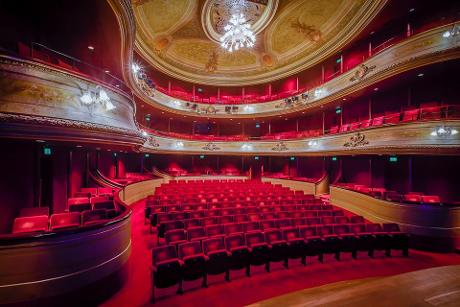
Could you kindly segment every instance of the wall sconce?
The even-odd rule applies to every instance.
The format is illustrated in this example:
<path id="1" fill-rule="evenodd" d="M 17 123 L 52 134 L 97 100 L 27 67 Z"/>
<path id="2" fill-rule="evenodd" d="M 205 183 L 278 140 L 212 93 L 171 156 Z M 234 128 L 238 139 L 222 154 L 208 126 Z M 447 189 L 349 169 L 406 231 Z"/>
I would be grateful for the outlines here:
<path id="1" fill-rule="evenodd" d="M 249 144 L 243 144 L 241 147 L 242 150 L 245 151 L 252 150 L 253 148 L 253 146 Z"/>
<path id="2" fill-rule="evenodd" d="M 107 95 L 106 91 L 101 88 L 100 86 L 96 86 L 95 91 L 95 92 L 88 90 L 80 97 L 80 101 L 85 105 L 89 107 L 93 107 L 98 104 L 102 106 L 106 111 L 110 111 L 116 108 L 112 103 L 109 96 Z"/>
<path id="3" fill-rule="evenodd" d="M 311 140 L 307 142 L 308 146 L 312 147 L 316 147 L 318 144 L 318 142 L 314 140 Z"/>
<path id="4" fill-rule="evenodd" d="M 184 147 L 184 143 L 180 141 L 179 141 L 175 143 L 175 147 L 178 148 L 183 148 Z"/>
<path id="5" fill-rule="evenodd" d="M 447 137 L 458 134 L 458 131 L 449 127 L 446 126 L 442 126 L 437 128 L 433 131 L 432 131 L 430 135 L 432 136 L 443 137 Z"/>

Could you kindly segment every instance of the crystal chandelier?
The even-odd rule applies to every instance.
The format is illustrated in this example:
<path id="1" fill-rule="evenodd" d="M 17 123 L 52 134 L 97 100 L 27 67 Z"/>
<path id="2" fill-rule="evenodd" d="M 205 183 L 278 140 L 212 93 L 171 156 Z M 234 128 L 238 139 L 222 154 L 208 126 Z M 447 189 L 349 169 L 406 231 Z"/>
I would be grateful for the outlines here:
<path id="1" fill-rule="evenodd" d="M 89 107 L 93 107 L 96 105 L 101 105 L 106 111 L 110 111 L 116 108 L 111 101 L 109 96 L 107 94 L 100 86 L 96 86 L 96 91 L 94 92 L 87 90 L 80 98 L 81 103 Z"/>
<path id="2" fill-rule="evenodd" d="M 231 17 L 228 24 L 224 27 L 225 33 L 220 39 L 222 47 L 230 52 L 234 52 L 232 51 L 244 47 L 249 48 L 253 47 L 256 40 L 254 33 L 250 30 L 251 24 L 247 23 L 245 18 L 242 13 L 238 12 Z"/>

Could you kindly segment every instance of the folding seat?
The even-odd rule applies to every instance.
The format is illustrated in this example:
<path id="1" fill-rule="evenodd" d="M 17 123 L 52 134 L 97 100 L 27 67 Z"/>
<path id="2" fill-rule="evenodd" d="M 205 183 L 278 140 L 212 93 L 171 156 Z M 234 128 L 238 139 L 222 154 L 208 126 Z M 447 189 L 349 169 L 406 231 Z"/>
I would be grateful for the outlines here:
<path id="1" fill-rule="evenodd" d="M 286 268 L 288 268 L 288 246 L 287 241 L 283 239 L 282 232 L 276 228 L 272 230 L 264 231 L 265 237 L 265 241 L 269 244 L 270 262 L 278 262 L 283 261 Z"/>
<path id="2" fill-rule="evenodd" d="M 169 221 L 165 222 L 161 222 L 163 223 L 159 224 L 158 231 L 158 241 L 160 237 L 164 237 L 164 236 L 167 231 L 179 229 L 184 229 L 185 227 L 185 225 L 183 221 Z"/>
<path id="3" fill-rule="evenodd" d="M 237 270 L 245 268 L 246 270 L 246 275 L 249 276 L 250 274 L 250 259 L 251 255 L 248 248 L 245 243 L 244 234 L 232 234 L 227 236 L 224 240 L 226 249 L 230 252 L 230 256 L 228 260 L 228 266 L 229 270 Z"/>
<path id="4" fill-rule="evenodd" d="M 206 259 L 205 255 L 203 253 L 202 248 L 200 242 L 189 242 L 178 245 L 179 256 L 183 263 L 182 270 L 181 270 L 183 281 L 189 281 L 203 278 L 202 287 L 207 287 Z"/>
<path id="5" fill-rule="evenodd" d="M 303 257 L 310 256 L 318 256 L 318 260 L 323 263 L 323 255 L 322 251 L 323 247 L 323 241 L 319 235 L 317 235 L 316 228 L 315 226 L 298 226 L 299 235 L 299 239 L 300 238 L 304 240 L 303 251 Z"/>
<path id="6" fill-rule="evenodd" d="M 280 211 L 282 212 L 277 212 L 275 216 L 278 219 L 285 219 L 290 217 L 290 212 L 286 211 Z"/>
<path id="7" fill-rule="evenodd" d="M 336 223 L 335 222 L 335 221 L 334 217 L 330 216 L 324 216 L 326 217 L 321 217 L 320 220 L 321 220 L 321 224 L 327 225 L 332 224 Z"/>
<path id="8" fill-rule="evenodd" d="M 80 227 L 81 221 L 81 214 L 78 212 L 71 212 L 67 213 L 60 213 L 52 214 L 50 218 L 50 231 L 64 230 L 76 228 Z"/>
<path id="9" fill-rule="evenodd" d="M 274 220 L 263 220 L 259 222 L 261 230 L 267 231 L 266 230 L 276 229 L 278 228 L 277 221 L 273 219 Z"/>
<path id="10" fill-rule="evenodd" d="M 166 245 L 173 245 L 177 247 L 178 244 L 180 244 L 188 242 L 187 239 L 187 233 L 188 232 L 183 229 L 173 229 L 175 230 L 170 230 L 166 232 L 164 236 Z"/>
<path id="11" fill-rule="evenodd" d="M 301 258 L 302 265 L 306 265 L 306 257 L 304 254 L 305 249 L 306 245 L 305 240 L 299 237 L 299 233 L 297 228 L 295 227 L 292 227 L 288 228 L 284 228 L 282 231 L 283 239 L 287 242 L 288 246 L 288 258 L 292 259 L 296 259 Z"/>
<path id="12" fill-rule="evenodd" d="M 250 264 L 258 266 L 261 265 L 265 265 L 265 269 L 268 273 L 270 270 L 270 250 L 269 245 L 265 242 L 264 233 L 258 231 L 251 232 L 245 233 L 245 240 L 251 254 L 250 259 Z"/>
<path id="13" fill-rule="evenodd" d="M 292 219 L 288 218 L 283 218 L 285 219 L 278 219 L 277 222 L 277 227 L 281 229 L 292 227 L 293 224 Z"/>
<path id="14" fill-rule="evenodd" d="M 83 192 L 79 191 L 80 192 L 74 192 L 72 196 L 74 196 L 71 198 L 87 198 L 89 199 L 92 195 L 92 194 L 87 192 Z"/>
<path id="15" fill-rule="evenodd" d="M 345 132 L 347 132 L 349 129 L 350 125 L 349 124 L 345 124 L 341 126 L 339 130 L 340 133 Z"/>
<path id="16" fill-rule="evenodd" d="M 354 224 L 361 223 L 359 224 L 364 223 L 365 223 L 364 217 L 360 216 L 351 216 L 350 219 L 350 223 Z"/>
<path id="17" fill-rule="evenodd" d="M 211 225 L 205 226 L 206 232 L 206 233 L 208 236 L 209 237 L 224 237 L 225 235 L 225 233 L 222 225 L 220 224 L 216 225 Z"/>
<path id="18" fill-rule="evenodd" d="M 317 217 L 318 215 L 318 211 L 314 210 L 308 210 L 304 211 L 304 213 L 306 218 Z"/>
<path id="19" fill-rule="evenodd" d="M 396 113 L 386 114 L 384 117 L 384 123 L 387 124 L 397 124 L 399 123 L 401 114 L 398 112 Z"/>
<path id="20" fill-rule="evenodd" d="M 373 257 L 374 251 L 375 250 L 384 250 L 387 256 L 391 255 L 391 249 L 390 240 L 389 236 L 385 233 L 381 225 L 377 223 L 372 223 L 368 224 L 365 224 L 367 233 L 368 233 L 372 234 L 374 238 L 371 252 L 370 257 Z"/>
<path id="21" fill-rule="evenodd" d="M 113 195 L 115 191 L 113 188 L 107 188 L 99 187 L 101 188 L 97 188 L 97 195 L 102 196 L 108 196 L 109 198 L 112 197 L 113 199 Z"/>
<path id="22" fill-rule="evenodd" d="M 329 134 L 336 134 L 339 130 L 339 126 L 332 126 L 329 130 Z"/>
<path id="23" fill-rule="evenodd" d="M 20 211 L 19 217 L 24 217 L 43 216 L 49 216 L 49 207 L 25 207 L 27 208 L 22 208 Z"/>
<path id="24" fill-rule="evenodd" d="M 295 219 L 296 218 L 303 218 L 305 215 L 306 214 L 302 211 L 292 211 L 294 212 L 290 212 L 290 217 Z"/>
<path id="25" fill-rule="evenodd" d="M 373 247 L 375 239 L 375 236 L 371 233 L 366 231 L 366 225 L 364 224 L 350 224 L 350 231 L 355 234 L 357 238 L 356 241 L 356 251 L 367 251 L 369 256 L 369 257 L 373 257 Z"/>
<path id="26" fill-rule="evenodd" d="M 335 216 L 334 219 L 334 223 L 337 224 L 349 224 L 350 222 L 349 218 L 345 216 Z"/>
<path id="27" fill-rule="evenodd" d="M 82 212 L 86 210 L 90 210 L 93 208 L 92 207 L 89 201 L 89 198 L 69 198 L 68 201 L 68 211 L 71 212 Z"/>
<path id="28" fill-rule="evenodd" d="M 400 194 L 396 192 L 392 191 L 387 191 L 384 196 L 385 200 L 392 202 L 396 202 L 399 203 L 403 201 L 403 196 Z"/>
<path id="29" fill-rule="evenodd" d="M 221 212 L 223 216 L 226 216 L 235 215 L 235 211 L 234 208 L 229 208 L 231 207 L 223 209 L 222 208 Z"/>
<path id="30" fill-rule="evenodd" d="M 171 212 L 169 213 L 181 211 L 181 206 L 176 204 L 170 204 L 165 206 L 166 210 L 166 212 Z"/>
<path id="31" fill-rule="evenodd" d="M 218 224 L 218 219 L 215 217 L 206 217 L 202 219 L 202 224 L 203 226 L 214 225 Z"/>
<path id="32" fill-rule="evenodd" d="M 419 109 L 416 109 L 412 110 L 407 110 L 403 112 L 402 119 L 402 120 L 400 121 L 405 122 L 415 121 L 419 119 L 419 115 L 420 111 Z"/>
<path id="33" fill-rule="evenodd" d="M 90 193 L 92 197 L 93 196 L 97 196 L 98 194 L 98 189 L 96 188 L 82 188 L 81 187 L 80 192 L 85 193 Z"/>
<path id="34" fill-rule="evenodd" d="M 306 218 L 302 217 L 298 218 L 293 218 L 292 220 L 292 224 L 293 226 L 297 226 L 306 225 L 307 223 L 307 222 Z"/>
<path id="35" fill-rule="evenodd" d="M 234 216 L 222 216 L 221 219 L 221 223 L 225 224 L 226 223 L 233 223 L 234 219 Z"/>
<path id="36" fill-rule="evenodd" d="M 48 216 L 42 215 L 41 216 L 23 217 L 18 217 L 14 219 L 12 233 L 16 234 L 19 233 L 40 233 L 48 231 L 49 228 L 48 223 Z"/>
<path id="37" fill-rule="evenodd" d="M 160 206 L 146 206 L 144 210 L 144 215 L 145 219 L 144 220 L 144 224 L 148 221 L 150 221 L 152 217 L 152 215 L 154 215 L 158 213 L 164 212 L 164 207 Z M 156 218 L 154 219 L 156 220 Z M 154 222 L 156 223 L 156 221 Z"/>
<path id="38" fill-rule="evenodd" d="M 318 217 L 321 217 L 332 216 L 332 210 L 319 210 L 318 213 Z"/>
<path id="39" fill-rule="evenodd" d="M 251 221 L 260 221 L 262 219 L 260 214 L 256 213 L 250 213 L 252 214 L 248 214 L 248 220 Z"/>
<path id="40" fill-rule="evenodd" d="M 432 204 L 439 205 L 441 204 L 441 200 L 440 200 L 439 196 L 435 195 L 423 195 L 422 198 L 422 203 L 425 204 Z"/>
<path id="41" fill-rule="evenodd" d="M 340 254 L 341 240 L 339 236 L 334 233 L 333 228 L 331 225 L 323 225 L 321 226 L 317 226 L 316 229 L 318 235 L 320 235 L 322 240 L 323 240 L 322 253 L 325 254 L 334 254 L 336 259 L 340 261 Z"/>
<path id="42" fill-rule="evenodd" d="M 422 201 L 422 197 L 420 195 L 414 194 L 405 194 L 403 197 L 403 201 L 407 203 L 420 204 Z"/>
<path id="43" fill-rule="evenodd" d="M 408 258 L 409 246 L 409 236 L 407 233 L 401 232 L 398 224 L 394 223 L 384 223 L 383 226 L 383 231 L 388 234 L 389 238 L 389 246 L 390 252 L 386 255 L 391 256 L 391 249 L 401 250 L 402 251 L 404 256 Z"/>
<path id="44" fill-rule="evenodd" d="M 384 120 L 384 116 L 378 116 L 380 117 L 376 117 L 372 119 L 372 126 L 378 126 L 382 125 Z"/>
<path id="45" fill-rule="evenodd" d="M 434 106 L 432 107 L 425 107 L 421 109 L 421 111 L 420 118 L 423 120 L 437 120 L 441 119 L 443 115 L 442 108 L 441 106 Z"/>
<path id="46" fill-rule="evenodd" d="M 351 253 L 353 258 L 356 259 L 357 255 L 357 237 L 351 230 L 349 226 L 350 225 L 344 224 L 333 225 L 333 230 L 335 234 L 339 236 L 340 240 L 339 255 L 339 260 L 340 258 L 340 253 L 346 252 L 350 252 Z"/>
<path id="47" fill-rule="evenodd" d="M 194 210 L 190 212 L 189 213 L 189 217 L 190 219 L 194 219 L 203 218 L 205 215 L 205 211 L 200 209 L 201 210 Z"/>
<path id="48" fill-rule="evenodd" d="M 321 204 L 321 210 L 326 210 L 331 211 L 335 208 L 331 205 L 325 204 Z"/>
<path id="49" fill-rule="evenodd" d="M 208 237 L 206 233 L 206 231 L 204 227 L 192 227 L 187 229 L 187 237 L 189 241 L 201 241 L 207 239 Z"/>
<path id="50" fill-rule="evenodd" d="M 239 223 L 248 221 L 248 216 L 245 214 L 239 214 L 234 216 L 234 222 Z"/>
<path id="51" fill-rule="evenodd" d="M 277 214 L 273 213 L 263 213 L 262 216 L 262 218 L 260 219 L 265 220 L 272 220 L 276 218 Z"/>
<path id="52" fill-rule="evenodd" d="M 250 222 L 251 221 L 243 223 L 243 228 L 244 232 L 247 232 L 256 231 L 260 230 L 260 225 L 258 221 Z"/>
<path id="53" fill-rule="evenodd" d="M 177 292 L 179 294 L 183 292 L 182 287 L 182 267 L 181 262 L 178 258 L 176 248 L 173 246 L 163 246 L 159 247 L 152 248 L 152 295 L 151 300 L 153 304 L 155 301 L 155 288 L 167 288 L 177 284 L 179 284 Z"/>
<path id="54" fill-rule="evenodd" d="M 87 210 L 82 212 L 81 215 L 82 226 L 89 226 L 97 224 L 105 223 L 108 219 L 107 218 L 107 213 L 105 209 L 98 209 L 94 210 Z"/>
<path id="55" fill-rule="evenodd" d="M 174 220 L 183 221 L 190 218 L 189 212 L 174 212 L 172 213 L 171 214 L 171 220 Z"/>
<path id="56" fill-rule="evenodd" d="M 225 234 L 227 235 L 237 233 L 243 233 L 243 225 L 240 223 L 229 223 L 223 225 Z"/>
<path id="57" fill-rule="evenodd" d="M 230 282 L 229 268 L 228 264 L 230 257 L 230 253 L 225 249 L 223 238 L 212 238 L 204 240 L 202 243 L 204 253 L 207 258 L 206 265 L 206 273 L 208 274 L 215 275 L 225 273 L 225 280 Z"/>
<path id="58" fill-rule="evenodd" d="M 363 120 L 361 123 L 360 129 L 364 129 L 369 127 L 370 126 L 372 121 L 371 119 L 366 119 L 368 120 Z"/>
<path id="59" fill-rule="evenodd" d="M 343 216 L 345 215 L 343 211 L 344 210 L 338 209 L 333 209 L 332 212 L 332 216 Z"/>
<path id="60" fill-rule="evenodd" d="M 205 212 L 205 217 L 212 217 L 219 216 L 223 215 L 220 213 L 222 213 L 220 209 L 211 209 L 206 211 Z"/>
<path id="61" fill-rule="evenodd" d="M 361 126 L 361 122 L 354 122 L 350 124 L 350 131 L 352 131 L 360 129 Z"/>

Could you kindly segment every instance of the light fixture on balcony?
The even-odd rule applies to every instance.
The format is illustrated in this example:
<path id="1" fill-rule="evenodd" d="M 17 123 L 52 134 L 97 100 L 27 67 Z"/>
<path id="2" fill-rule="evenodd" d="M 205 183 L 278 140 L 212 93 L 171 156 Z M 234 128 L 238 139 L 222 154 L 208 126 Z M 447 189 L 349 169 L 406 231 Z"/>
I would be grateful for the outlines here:
<path id="1" fill-rule="evenodd" d="M 311 140 L 307 142 L 308 146 L 312 147 L 316 147 L 318 144 L 318 142 L 314 140 Z"/>
<path id="2" fill-rule="evenodd" d="M 244 151 L 248 151 L 253 149 L 253 146 L 249 144 L 243 144 L 241 147 L 242 150 Z"/>
<path id="3" fill-rule="evenodd" d="M 455 37 L 459 35 L 460 35 L 460 26 L 459 26 L 456 24 L 455 23 L 451 30 L 446 31 L 443 33 L 443 37 L 446 38 Z"/>
<path id="4" fill-rule="evenodd" d="M 458 134 L 458 130 L 445 126 L 442 126 L 437 128 L 433 131 L 432 131 L 430 135 L 432 136 L 443 137 L 447 137 Z"/>
<path id="5" fill-rule="evenodd" d="M 110 111 L 116 108 L 111 101 L 106 91 L 99 86 L 96 86 L 95 90 L 94 92 L 89 90 L 88 90 L 80 97 L 80 101 L 85 105 L 89 107 L 93 107 L 97 105 L 101 105 L 106 111 Z"/>
<path id="6" fill-rule="evenodd" d="M 142 133 L 142 134 L 144 137 L 148 136 L 148 133 L 147 132 L 143 130 Z"/>
<path id="7" fill-rule="evenodd" d="M 184 143 L 180 141 L 178 141 L 175 143 L 175 147 L 178 148 L 183 148 L 184 147 Z"/>
<path id="8" fill-rule="evenodd" d="M 245 112 L 252 112 L 254 111 L 254 107 L 249 105 L 247 105 L 243 108 Z"/>
<path id="9" fill-rule="evenodd" d="M 132 70 L 134 74 L 136 74 L 141 70 L 140 66 L 136 63 L 133 63 L 132 66 Z"/>

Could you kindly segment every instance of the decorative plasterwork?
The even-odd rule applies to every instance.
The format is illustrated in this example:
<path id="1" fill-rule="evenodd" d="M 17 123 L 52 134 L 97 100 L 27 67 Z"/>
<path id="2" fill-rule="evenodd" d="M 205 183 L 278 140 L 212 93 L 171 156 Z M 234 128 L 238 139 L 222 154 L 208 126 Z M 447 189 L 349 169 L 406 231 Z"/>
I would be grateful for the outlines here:
<path id="1" fill-rule="evenodd" d="M 115 142 L 131 143 L 135 145 L 143 144 L 145 140 L 134 118 L 134 103 L 128 96 L 120 91 L 95 82 L 49 66 L 6 56 L 0 56 L 0 120 L 4 128 L 3 133 L 19 133 L 34 135 L 46 134 L 50 138 L 65 139 L 65 134 L 69 133 L 69 139 L 79 138 L 83 140 L 87 138 L 93 141 L 100 139 L 106 142 L 108 138 Z M 105 94 L 116 109 L 108 110 L 100 105 L 85 105 L 80 99 L 89 89 L 104 88 Z M 72 132 L 63 132 L 71 128 Z M 22 129 L 14 129 L 18 126 Z M 99 131 L 100 135 L 95 136 Z"/>
<path id="2" fill-rule="evenodd" d="M 171 97 L 156 90 L 155 98 L 150 98 L 143 94 L 139 93 L 143 98 L 153 106 L 172 112 L 187 115 L 218 118 L 235 117 L 247 118 L 271 116 L 299 112 L 326 104 L 388 78 L 409 70 L 422 66 L 458 58 L 460 58 L 460 41 L 454 38 L 446 38 L 442 35 L 452 28 L 453 24 L 448 24 L 413 36 L 375 55 L 360 65 L 321 85 L 296 96 L 290 103 L 284 99 L 261 103 L 237 105 L 228 105 L 216 104 L 212 105 L 183 100 Z"/>
<path id="3" fill-rule="evenodd" d="M 420 122 L 364 129 L 358 133 L 346 133 L 315 138 L 277 141 L 212 142 L 177 139 L 161 136 L 154 136 L 159 146 L 152 147 L 148 142 L 140 149 L 145 152 L 198 154 L 206 152 L 218 154 L 259 155 L 329 155 L 337 154 L 348 155 L 364 153 L 369 154 L 395 154 L 399 153 L 422 154 L 460 154 L 460 134 L 454 135 L 447 138 L 434 137 L 430 134 L 439 126 L 439 120 L 430 122 Z M 460 121 L 445 121 L 445 124 L 460 131 Z M 208 150 L 212 147 L 219 150 Z M 175 144 L 181 143 L 180 148 Z M 315 146 L 311 145 L 314 140 Z"/>
<path id="4" fill-rule="evenodd" d="M 314 65 L 338 51 L 368 25 L 385 4 L 387 0 L 351 0 L 347 1 L 333 0 L 285 0 L 278 6 L 278 1 L 270 0 L 265 8 L 260 4 L 250 3 L 258 10 L 254 15 L 254 30 L 261 31 L 257 36 L 256 47 L 249 49 L 244 49 L 230 54 L 218 48 L 217 65 L 211 70 L 205 68 L 211 54 L 216 51 L 218 36 L 216 22 L 211 16 L 217 0 L 207 0 L 202 7 L 198 5 L 199 1 L 185 0 L 174 0 L 168 1 L 152 0 L 144 2 L 137 2 L 132 5 L 136 20 L 136 51 L 150 64 L 162 72 L 175 78 L 194 83 L 227 86 L 259 84 L 287 77 Z"/>

